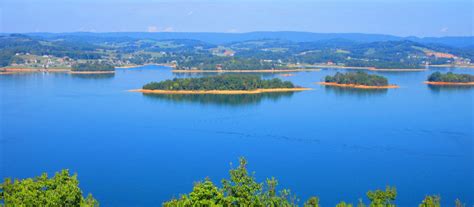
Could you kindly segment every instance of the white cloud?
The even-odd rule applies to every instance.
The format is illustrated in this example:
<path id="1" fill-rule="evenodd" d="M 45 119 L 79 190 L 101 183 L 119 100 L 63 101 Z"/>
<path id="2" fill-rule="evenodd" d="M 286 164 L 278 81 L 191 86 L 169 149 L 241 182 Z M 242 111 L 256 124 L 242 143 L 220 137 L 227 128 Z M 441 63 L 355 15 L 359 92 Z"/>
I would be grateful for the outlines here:
<path id="1" fill-rule="evenodd" d="M 237 33 L 238 31 L 238 29 L 234 28 L 232 28 L 226 31 L 229 33 Z"/>
<path id="2" fill-rule="evenodd" d="M 163 32 L 173 32 L 174 30 L 174 28 L 172 27 L 167 27 L 163 29 Z"/>
<path id="3" fill-rule="evenodd" d="M 158 27 L 154 26 L 148 26 L 147 31 L 150 32 L 158 32 L 159 31 Z"/>
<path id="4" fill-rule="evenodd" d="M 189 11 L 187 14 L 187 16 L 191 16 L 193 13 L 193 11 Z"/>
<path id="5" fill-rule="evenodd" d="M 95 32 L 97 31 L 93 28 L 86 27 L 82 27 L 77 30 L 80 32 Z"/>
<path id="6" fill-rule="evenodd" d="M 440 31 L 444 33 L 447 32 L 448 32 L 449 28 L 448 27 L 444 27 L 443 29 L 442 27 Z"/>

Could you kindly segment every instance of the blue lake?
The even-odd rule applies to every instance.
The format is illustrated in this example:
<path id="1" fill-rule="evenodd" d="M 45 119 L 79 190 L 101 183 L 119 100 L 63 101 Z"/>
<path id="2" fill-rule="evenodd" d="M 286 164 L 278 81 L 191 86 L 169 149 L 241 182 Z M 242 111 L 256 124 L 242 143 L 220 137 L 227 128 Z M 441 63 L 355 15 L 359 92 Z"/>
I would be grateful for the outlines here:
<path id="1" fill-rule="evenodd" d="M 115 75 L 101 76 L 42 73 L 0 76 L 0 178 L 10 177 L 21 178 L 35 176 L 44 172 L 53 173 L 65 168 L 78 173 L 81 187 L 85 194 L 91 192 L 103 206 L 160 206 L 163 201 L 191 191 L 193 182 L 209 177 L 216 183 L 227 177 L 231 162 L 236 166 L 241 155 L 248 159 L 250 171 L 255 171 L 259 181 L 272 176 L 277 178 L 281 187 L 289 188 L 303 201 L 313 195 L 319 196 L 323 206 L 333 206 L 340 201 L 356 203 L 369 190 L 392 185 L 397 187 L 398 195 L 396 202 L 399 206 L 417 206 L 426 194 L 440 194 L 444 205 L 453 206 L 456 197 L 470 205 L 474 205 L 474 88 L 458 87 L 430 87 L 422 83 L 433 70 L 421 72 L 377 72 L 388 78 L 390 82 L 402 86 L 398 89 L 371 91 L 329 88 L 314 83 L 339 70 L 330 69 L 313 72 L 300 72 L 289 78 L 267 74 L 263 77 L 278 77 L 315 90 L 293 93 L 231 96 L 227 95 L 182 96 L 144 95 L 126 90 L 139 88 L 147 82 L 187 76 L 174 74 L 167 67 L 148 66 L 134 69 L 118 69 Z M 474 74 L 473 69 L 435 69 L 441 71 Z"/>

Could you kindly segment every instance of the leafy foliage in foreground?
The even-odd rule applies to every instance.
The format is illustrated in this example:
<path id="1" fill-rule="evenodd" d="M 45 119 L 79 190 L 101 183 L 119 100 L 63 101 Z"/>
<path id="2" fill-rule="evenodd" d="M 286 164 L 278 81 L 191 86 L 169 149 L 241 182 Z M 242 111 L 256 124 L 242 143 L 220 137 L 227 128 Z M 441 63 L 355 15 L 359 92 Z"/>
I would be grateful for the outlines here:
<path id="1" fill-rule="evenodd" d="M 474 82 L 474 75 L 466 74 L 455 74 L 451 72 L 449 72 L 445 74 L 443 74 L 439 72 L 435 72 L 428 77 L 428 81 L 433 82 L 454 82 L 463 83 L 470 82 Z"/>
<path id="2" fill-rule="evenodd" d="M 325 82 L 335 83 L 342 84 L 354 84 L 358 85 L 375 86 L 386 86 L 388 85 L 388 81 L 385 77 L 377 75 L 372 75 L 365 73 L 367 72 L 362 72 L 358 71 L 360 72 L 352 72 L 342 73 L 338 72 L 333 76 L 326 76 L 325 78 Z"/>
<path id="3" fill-rule="evenodd" d="M 71 176 L 68 170 L 63 170 L 55 174 L 52 178 L 48 178 L 47 174 L 45 173 L 35 178 L 29 178 L 22 180 L 12 180 L 8 178 L 0 185 L 0 207 L 2 203 L 6 206 L 71 206 L 94 207 L 100 206 L 90 193 L 87 198 L 83 197 L 81 189 L 79 187 L 79 182 L 76 175 Z"/>
<path id="4" fill-rule="evenodd" d="M 183 195 L 178 199 L 173 199 L 163 204 L 164 207 L 187 206 L 271 206 L 296 206 L 296 198 L 291 194 L 290 190 L 284 189 L 280 191 L 277 191 L 278 182 L 275 178 L 267 179 L 265 184 L 256 182 L 254 175 L 249 173 L 247 170 L 247 162 L 244 158 L 240 158 L 240 164 L 237 168 L 229 170 L 230 176 L 230 180 L 226 179 L 222 180 L 222 188 L 218 188 L 209 178 L 195 184 L 191 193 Z M 318 206 L 318 199 L 313 199 L 314 205 L 308 205 L 311 206 Z"/>
<path id="5" fill-rule="evenodd" d="M 177 199 L 172 199 L 162 204 L 165 207 L 190 207 L 194 206 L 205 207 L 224 206 L 228 207 L 235 206 L 270 207 L 292 207 L 297 206 L 298 200 L 288 189 L 283 189 L 278 191 L 278 182 L 275 178 L 267 179 L 265 183 L 260 183 L 255 180 L 254 173 L 247 172 L 247 161 L 241 157 L 239 167 L 230 170 L 230 180 L 222 179 L 222 187 L 216 186 L 208 177 L 203 181 L 195 183 L 192 192 L 183 195 Z M 35 178 L 29 178 L 22 180 L 16 180 L 6 179 L 5 182 L 0 184 L 0 206 L 18 206 L 85 207 L 98 207 L 99 203 L 89 194 L 87 198 L 83 198 L 76 175 L 70 175 L 68 170 L 62 170 L 49 179 L 47 173 Z M 393 187 L 387 186 L 385 190 L 377 190 L 367 192 L 367 197 L 370 201 L 368 206 L 360 198 L 357 205 L 342 201 L 335 206 L 337 207 L 396 207 L 395 200 L 397 196 L 397 190 Z M 440 196 L 436 195 L 427 195 L 418 207 L 440 207 Z M 304 203 L 303 207 L 320 207 L 319 198 L 313 195 Z M 466 207 L 458 198 L 455 202 L 455 207 Z"/>
<path id="6" fill-rule="evenodd" d="M 247 162 L 244 158 L 240 158 L 240 164 L 237 168 L 229 170 L 230 180 L 223 179 L 221 188 L 217 186 L 208 178 L 203 181 L 195 183 L 192 191 L 188 194 L 184 194 L 178 199 L 174 198 L 164 203 L 163 206 L 168 207 L 215 206 L 228 206 L 276 207 L 279 206 L 287 207 L 298 206 L 298 199 L 287 189 L 277 190 L 278 182 L 275 178 L 267 179 L 265 183 L 259 183 L 255 180 L 254 173 L 247 172 Z M 360 198 L 356 205 L 342 201 L 335 206 L 338 207 L 396 207 L 395 200 L 397 196 L 397 191 L 395 187 L 387 186 L 385 190 L 380 190 L 368 191 L 366 195 L 370 202 L 367 206 Z M 440 197 L 436 195 L 426 196 L 418 207 L 440 207 Z M 320 207 L 319 198 L 313 195 L 304 203 L 303 207 Z M 457 199 L 454 206 L 459 207 L 465 206 Z"/>
<path id="7" fill-rule="evenodd" d="M 258 76 L 254 75 L 219 75 L 217 76 L 204 77 L 196 78 L 186 78 L 169 80 L 158 82 L 152 82 L 147 84 L 143 86 L 143 89 L 154 90 L 251 90 L 260 89 L 283 88 L 296 88 L 291 82 L 287 81 L 283 81 L 277 78 L 266 80 L 262 79 Z"/>

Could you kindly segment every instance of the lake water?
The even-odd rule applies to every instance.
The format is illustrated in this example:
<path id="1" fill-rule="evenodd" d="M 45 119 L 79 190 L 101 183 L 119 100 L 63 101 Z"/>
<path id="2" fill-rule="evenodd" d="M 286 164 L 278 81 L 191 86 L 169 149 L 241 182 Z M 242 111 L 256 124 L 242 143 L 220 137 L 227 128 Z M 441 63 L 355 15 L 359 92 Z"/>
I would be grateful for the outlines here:
<path id="1" fill-rule="evenodd" d="M 231 162 L 236 166 L 241 155 L 248 159 L 250 171 L 255 171 L 259 182 L 272 175 L 278 179 L 281 187 L 289 188 L 303 201 L 313 194 L 319 196 L 323 206 L 333 206 L 341 200 L 354 203 L 360 198 L 364 198 L 367 190 L 393 185 L 397 187 L 398 195 L 396 203 L 400 206 L 416 206 L 428 194 L 440 194 L 444 205 L 454 206 L 454 199 L 459 198 L 470 205 L 474 205 L 474 139 L 473 102 L 474 88 L 456 87 L 430 87 L 422 83 L 431 72 L 378 72 L 402 88 L 378 91 L 370 91 L 328 88 L 314 84 L 326 75 L 336 73 L 335 69 L 297 73 L 291 77 L 275 76 L 315 90 L 292 93 L 256 95 L 151 96 L 126 91 L 139 88 L 147 82 L 187 76 L 173 74 L 167 67 L 148 66 L 134 69 L 118 69 L 115 75 L 93 76 L 42 73 L 0 76 L 0 178 L 9 177 L 21 178 L 35 176 L 45 172 L 51 173 L 66 168 L 78 173 L 81 187 L 85 194 L 91 192 L 103 206 L 159 206 L 163 201 L 191 191 L 193 182 L 209 177 L 218 184 L 222 178 L 227 178 Z M 437 70 L 474 74 L 473 69 L 437 69 Z"/>

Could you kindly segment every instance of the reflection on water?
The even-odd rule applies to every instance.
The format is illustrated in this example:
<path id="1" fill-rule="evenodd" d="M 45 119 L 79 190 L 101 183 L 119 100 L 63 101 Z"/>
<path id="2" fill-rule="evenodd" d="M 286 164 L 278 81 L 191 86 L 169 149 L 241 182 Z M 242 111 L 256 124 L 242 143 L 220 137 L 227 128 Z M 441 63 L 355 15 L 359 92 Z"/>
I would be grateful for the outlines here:
<path id="1" fill-rule="evenodd" d="M 193 103 L 218 105 L 239 106 L 244 105 L 257 104 L 266 99 L 276 101 L 284 97 L 288 98 L 292 96 L 294 92 L 282 92 L 280 93 L 271 93 L 249 94 L 226 95 L 214 94 L 142 94 L 146 97 L 152 99 L 157 99 L 175 102 Z"/>
<path id="2" fill-rule="evenodd" d="M 467 91 L 471 89 L 474 89 L 474 86 L 470 85 L 427 85 L 431 92 L 437 94 L 441 92 L 452 92 Z"/>
<path id="3" fill-rule="evenodd" d="M 92 79 L 106 79 L 113 78 L 115 75 L 115 73 L 105 73 L 101 74 L 71 74 L 70 73 L 71 77 L 75 78 Z"/>
<path id="4" fill-rule="evenodd" d="M 335 94 L 336 95 L 341 96 L 346 95 L 350 95 L 362 97 L 367 97 L 378 96 L 387 94 L 388 89 L 365 89 L 337 87 L 333 86 L 323 86 L 321 87 L 325 87 L 326 92 Z"/>

